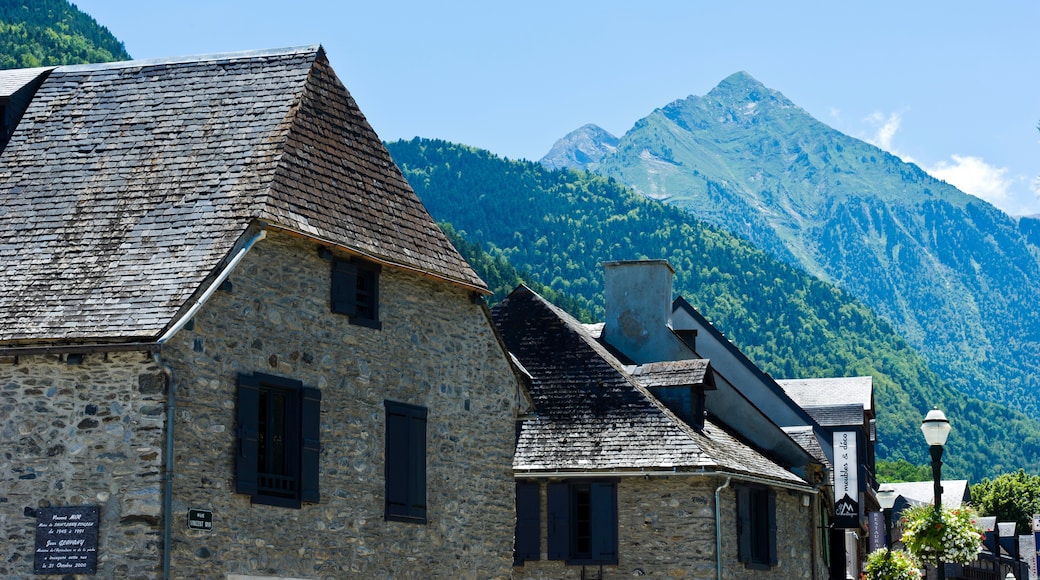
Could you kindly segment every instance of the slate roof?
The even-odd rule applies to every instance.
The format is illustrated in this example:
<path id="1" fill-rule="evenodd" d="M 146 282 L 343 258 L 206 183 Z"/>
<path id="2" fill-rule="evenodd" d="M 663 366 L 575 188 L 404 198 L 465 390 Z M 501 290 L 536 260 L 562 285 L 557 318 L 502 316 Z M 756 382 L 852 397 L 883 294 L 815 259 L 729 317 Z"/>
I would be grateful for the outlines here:
<path id="1" fill-rule="evenodd" d="M 388 265 L 401 267 L 486 293 L 486 287 L 435 224 L 328 63 L 321 46 L 55 68 L 39 88 L 0 158 L 0 315 L 0 344 L 154 339 L 168 327 L 257 224 L 295 232 Z"/>
<path id="2" fill-rule="evenodd" d="M 854 377 L 823 378 L 805 379 L 781 379 L 775 380 L 792 399 L 802 407 L 817 407 L 853 403 L 861 405 L 862 409 L 868 413 L 873 412 L 873 379 L 869 376 Z"/>
<path id="3" fill-rule="evenodd" d="M 804 449 L 810 453 L 820 464 L 829 467 L 831 466 L 825 452 L 816 436 L 815 432 L 811 426 L 791 426 L 782 428 L 788 435 Z"/>
<path id="4" fill-rule="evenodd" d="M 934 482 L 930 481 L 922 482 L 903 482 L 890 484 L 899 496 L 920 504 L 932 504 L 934 499 Z M 971 500 L 970 493 L 970 488 L 967 480 L 942 480 L 942 505 L 947 508 L 956 508 Z"/>
<path id="5" fill-rule="evenodd" d="M 801 479 L 743 443 L 724 426 L 706 420 L 704 431 L 697 431 L 671 413 L 625 372 L 624 367 L 577 321 L 523 285 L 492 310 L 494 321 L 508 348 L 531 377 L 529 391 L 536 408 L 535 418 L 522 422 L 513 464 L 514 472 L 588 472 L 618 470 L 691 470 L 699 468 L 755 475 L 785 482 L 805 484 Z"/>
<path id="6" fill-rule="evenodd" d="M 667 361 L 648 363 L 637 365 L 625 365 L 624 370 L 644 387 L 700 386 L 710 390 L 715 388 L 714 381 L 709 373 L 710 365 L 709 361 L 705 359 L 691 359 L 687 360 Z M 588 329 L 587 325 L 583 327 Z"/>
<path id="7" fill-rule="evenodd" d="M 852 404 L 823 406 L 810 406 L 804 407 L 805 411 L 820 425 L 826 427 L 855 426 L 860 428 L 864 423 L 864 419 L 863 408 L 857 403 Z"/>
<path id="8" fill-rule="evenodd" d="M 7 98 L 36 79 L 41 75 L 56 67 L 37 67 L 35 68 L 0 70 L 0 98 Z"/>

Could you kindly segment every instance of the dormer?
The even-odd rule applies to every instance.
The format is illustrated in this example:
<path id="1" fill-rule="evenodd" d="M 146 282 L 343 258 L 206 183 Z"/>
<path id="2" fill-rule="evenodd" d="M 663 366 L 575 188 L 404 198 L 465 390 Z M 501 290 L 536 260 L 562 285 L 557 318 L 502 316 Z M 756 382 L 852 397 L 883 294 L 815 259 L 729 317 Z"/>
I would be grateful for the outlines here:
<path id="1" fill-rule="evenodd" d="M 54 67 L 38 67 L 38 68 L 7 70 L 0 71 L 0 153 L 5 148 L 22 116 L 25 112 L 40 85 Z"/>
<path id="2" fill-rule="evenodd" d="M 708 359 L 689 359 L 691 360 L 668 361 L 626 366 L 625 371 L 678 417 L 692 427 L 700 431 L 704 426 L 706 391 L 716 390 L 713 372 Z"/>

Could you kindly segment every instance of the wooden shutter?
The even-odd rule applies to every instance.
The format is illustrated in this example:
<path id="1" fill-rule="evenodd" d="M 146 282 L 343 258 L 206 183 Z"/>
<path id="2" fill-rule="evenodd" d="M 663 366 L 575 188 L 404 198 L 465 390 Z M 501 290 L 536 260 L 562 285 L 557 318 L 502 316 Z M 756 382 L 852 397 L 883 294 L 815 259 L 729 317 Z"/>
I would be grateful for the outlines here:
<path id="1" fill-rule="evenodd" d="M 516 523 L 514 553 L 514 565 L 520 565 L 526 561 L 536 561 L 540 559 L 540 505 L 540 485 L 536 483 L 516 483 Z"/>
<path id="2" fill-rule="evenodd" d="M 258 490 L 257 480 L 259 445 L 259 381 L 253 377 L 246 375 L 239 375 L 237 394 L 237 447 L 235 475 L 236 492 L 249 495 L 256 495 Z"/>
<path id="3" fill-rule="evenodd" d="M 768 535 L 768 562 L 769 566 L 775 566 L 778 564 L 777 547 L 777 531 L 776 508 L 776 492 L 770 488 L 767 492 L 767 514 L 768 528 L 766 532 Z"/>
<path id="4" fill-rule="evenodd" d="M 751 503 L 750 490 L 745 487 L 734 486 L 736 494 L 737 502 L 737 537 L 738 561 L 745 563 L 751 562 L 752 548 L 752 544 Z"/>
<path id="5" fill-rule="evenodd" d="M 426 409 L 411 409 L 409 420 L 409 474 L 408 497 L 408 508 L 410 516 L 425 522 L 427 517 L 426 490 Z"/>
<path id="6" fill-rule="evenodd" d="M 591 503 L 592 561 L 603 564 L 616 564 L 618 560 L 617 513 L 616 482 L 594 482 L 590 485 Z"/>
<path id="7" fill-rule="evenodd" d="M 349 262 L 335 259 L 332 263 L 331 298 L 331 308 L 332 312 L 344 314 L 351 316 L 356 315 L 357 274 L 357 266 Z"/>
<path id="8" fill-rule="evenodd" d="M 570 489 L 567 483 L 548 483 L 547 488 L 547 522 L 548 526 L 547 541 L 548 552 L 547 556 L 549 560 L 565 560 L 570 557 Z"/>
<path id="9" fill-rule="evenodd" d="M 320 449 L 320 412 L 321 390 L 311 387 L 303 387 L 301 391 L 300 460 L 300 479 L 301 501 L 311 503 L 316 503 L 320 502 L 319 479 Z"/>
<path id="10" fill-rule="evenodd" d="M 426 496 L 426 424 L 427 412 L 425 408 L 385 401 L 386 413 L 385 492 L 386 518 L 425 523 L 427 515 Z"/>

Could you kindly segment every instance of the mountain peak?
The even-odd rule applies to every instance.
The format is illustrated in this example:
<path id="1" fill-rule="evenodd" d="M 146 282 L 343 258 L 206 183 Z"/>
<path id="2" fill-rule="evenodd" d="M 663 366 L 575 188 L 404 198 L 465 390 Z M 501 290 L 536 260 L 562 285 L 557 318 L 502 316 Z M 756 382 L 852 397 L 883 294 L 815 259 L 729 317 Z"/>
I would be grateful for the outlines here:
<path id="1" fill-rule="evenodd" d="M 587 124 L 569 133 L 554 144 L 552 148 L 539 162 L 548 169 L 574 168 L 579 169 L 594 169 L 605 156 L 615 151 L 619 142 L 618 138 L 595 124 Z"/>
<path id="2" fill-rule="evenodd" d="M 733 103 L 742 103 L 767 101 L 772 101 L 781 106 L 795 106 L 778 91 L 769 88 L 745 71 L 739 71 L 725 78 L 713 89 L 708 93 L 707 97 Z"/>

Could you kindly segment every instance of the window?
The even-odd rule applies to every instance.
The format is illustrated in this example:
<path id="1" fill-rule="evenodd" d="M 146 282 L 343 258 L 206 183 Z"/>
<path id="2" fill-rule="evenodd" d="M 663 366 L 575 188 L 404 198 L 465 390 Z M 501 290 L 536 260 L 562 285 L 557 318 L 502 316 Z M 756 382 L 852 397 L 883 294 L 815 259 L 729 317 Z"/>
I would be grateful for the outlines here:
<path id="1" fill-rule="evenodd" d="M 514 551 L 514 566 L 522 565 L 526 561 L 536 561 L 540 559 L 541 509 L 540 487 L 539 483 L 521 482 L 516 484 L 516 523 Z"/>
<path id="2" fill-rule="evenodd" d="M 616 564 L 618 560 L 618 538 L 616 481 L 574 481 L 547 484 L 548 558 L 552 560 L 565 560 L 571 564 Z"/>
<path id="3" fill-rule="evenodd" d="M 776 527 L 776 507 L 775 492 L 767 488 L 751 486 L 736 486 L 737 504 L 737 512 L 738 560 L 744 563 L 747 567 L 757 569 L 766 569 L 777 564 Z"/>
<path id="4" fill-rule="evenodd" d="M 349 316 L 350 323 L 380 329 L 381 325 L 378 314 L 378 280 L 381 267 L 377 264 L 360 261 L 333 260 L 332 265 L 331 294 L 331 311 Z"/>
<path id="5" fill-rule="evenodd" d="M 385 400 L 386 419 L 385 480 L 385 520 L 426 524 L 427 520 L 426 497 L 426 430 L 427 408 Z"/>
<path id="6" fill-rule="evenodd" d="M 239 374 L 237 398 L 237 427 L 238 449 L 236 460 L 236 492 L 251 495 L 252 503 L 300 508 L 301 502 L 319 503 L 318 471 L 320 448 L 320 390 L 303 386 L 300 381 L 258 373 L 251 375 Z"/>

